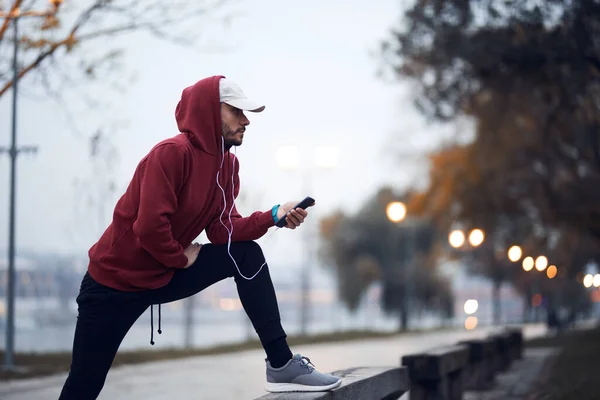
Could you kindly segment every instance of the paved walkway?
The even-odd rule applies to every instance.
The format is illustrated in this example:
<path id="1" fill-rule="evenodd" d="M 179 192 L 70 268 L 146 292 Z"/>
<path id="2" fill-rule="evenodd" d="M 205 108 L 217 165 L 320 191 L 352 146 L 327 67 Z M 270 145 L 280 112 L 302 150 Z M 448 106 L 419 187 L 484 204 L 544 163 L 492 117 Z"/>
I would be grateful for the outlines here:
<path id="1" fill-rule="evenodd" d="M 464 397 L 464 400 L 526 400 L 539 383 L 547 366 L 553 357 L 557 355 L 559 349 L 549 348 L 534 348 L 525 350 L 523 359 L 515 361 L 508 370 L 497 375 L 495 385 L 491 390 L 480 392 L 467 392 Z"/>
<path id="2" fill-rule="evenodd" d="M 158 400 L 171 399 L 175 400 L 200 399 L 206 400 L 253 399 L 264 395 L 264 353 L 261 349 L 220 355 L 193 357 L 181 360 L 167 361 L 119 367 L 112 369 L 99 400 L 127 399 L 132 400 Z M 360 366 L 399 366 L 401 356 L 437 345 L 451 344 L 463 339 L 482 337 L 491 332 L 490 327 L 468 332 L 463 330 L 422 334 L 404 335 L 392 338 L 297 346 L 291 350 L 309 356 L 319 370 L 330 371 Z M 50 400 L 57 399 L 66 375 L 62 374 L 57 376 L 27 380 L 4 382 L 0 383 L 0 400 Z M 545 334 L 545 327 L 541 325 L 529 325 L 524 330 L 525 337 L 530 338 Z"/>

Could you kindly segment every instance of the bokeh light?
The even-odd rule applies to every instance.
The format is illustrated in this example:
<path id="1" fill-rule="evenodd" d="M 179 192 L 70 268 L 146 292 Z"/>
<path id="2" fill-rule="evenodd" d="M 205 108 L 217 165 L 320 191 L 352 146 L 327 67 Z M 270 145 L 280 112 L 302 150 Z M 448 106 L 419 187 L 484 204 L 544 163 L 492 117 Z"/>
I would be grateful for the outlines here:
<path id="1" fill-rule="evenodd" d="M 478 323 L 478 321 L 477 317 L 473 316 L 466 317 L 464 325 L 467 330 L 472 330 L 476 328 Z"/>
<path id="2" fill-rule="evenodd" d="M 519 246 L 513 245 L 508 251 L 508 257 L 510 261 L 515 262 L 516 262 L 521 259 L 522 255 L 522 250 Z"/>
<path id="3" fill-rule="evenodd" d="M 535 294 L 532 298 L 532 306 L 535 307 L 539 307 L 542 303 L 542 298 L 541 294 Z"/>
<path id="4" fill-rule="evenodd" d="M 386 210 L 386 214 L 389 220 L 393 222 L 400 222 L 406 217 L 407 211 L 405 204 L 401 202 L 392 202 L 387 205 Z"/>
<path id="5" fill-rule="evenodd" d="M 455 230 L 450 233 L 449 238 L 449 242 L 452 247 L 457 248 L 461 247 L 464 244 L 465 240 L 465 236 L 463 232 L 459 230 Z"/>
<path id="6" fill-rule="evenodd" d="M 470 232 L 469 237 L 469 242 L 471 246 L 476 247 L 482 244 L 485 238 L 485 235 L 482 229 L 474 229 Z"/>
<path id="7" fill-rule="evenodd" d="M 473 314 L 477 311 L 478 307 L 478 301 L 474 299 L 470 299 L 466 301 L 464 305 L 464 310 L 466 314 Z"/>
<path id="8" fill-rule="evenodd" d="M 544 271 L 548 265 L 548 260 L 545 256 L 541 255 L 542 256 L 537 257 L 535 261 L 535 266 L 538 271 Z"/>
<path id="9" fill-rule="evenodd" d="M 530 271 L 533 269 L 534 265 L 534 261 L 532 257 L 529 256 L 525 258 L 522 263 L 523 269 L 526 271 Z"/>

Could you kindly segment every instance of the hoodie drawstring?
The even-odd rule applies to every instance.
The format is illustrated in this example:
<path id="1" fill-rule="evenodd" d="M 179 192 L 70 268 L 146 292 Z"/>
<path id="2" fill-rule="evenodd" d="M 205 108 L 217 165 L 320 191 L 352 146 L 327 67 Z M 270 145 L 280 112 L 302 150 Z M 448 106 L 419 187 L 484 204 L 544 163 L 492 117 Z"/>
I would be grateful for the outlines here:
<path id="1" fill-rule="evenodd" d="M 161 325 L 161 305 L 159 302 L 158 307 L 158 331 L 156 331 L 160 334 L 162 334 Z"/>
<path id="2" fill-rule="evenodd" d="M 154 305 L 152 303 L 151 308 L 151 333 L 150 344 L 153 345 L 155 344 L 153 337 L 154 330 L 153 323 L 154 319 L 153 314 L 153 309 Z M 161 305 L 159 302 L 158 307 L 158 331 L 157 329 L 158 334 L 162 334 L 161 325 Z"/>

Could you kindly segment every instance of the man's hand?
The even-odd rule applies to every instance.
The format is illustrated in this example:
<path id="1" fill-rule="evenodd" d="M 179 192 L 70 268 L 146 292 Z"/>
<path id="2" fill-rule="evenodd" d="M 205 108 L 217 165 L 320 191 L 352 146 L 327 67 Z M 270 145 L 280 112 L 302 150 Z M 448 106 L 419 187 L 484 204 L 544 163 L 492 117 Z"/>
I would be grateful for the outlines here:
<path id="1" fill-rule="evenodd" d="M 188 260 L 187 264 L 186 264 L 185 268 L 189 268 L 196 260 L 198 256 L 201 246 L 199 243 L 191 243 L 184 251 L 184 253 Z"/>
<path id="2" fill-rule="evenodd" d="M 304 222 L 304 219 L 307 217 L 308 213 L 306 210 L 299 208 L 293 209 L 294 206 L 300 202 L 298 201 L 291 201 L 293 202 L 288 202 L 279 207 L 277 214 L 278 220 L 286 216 L 286 223 L 285 227 L 290 229 L 294 229 Z M 316 203 L 313 203 L 310 207 Z"/>

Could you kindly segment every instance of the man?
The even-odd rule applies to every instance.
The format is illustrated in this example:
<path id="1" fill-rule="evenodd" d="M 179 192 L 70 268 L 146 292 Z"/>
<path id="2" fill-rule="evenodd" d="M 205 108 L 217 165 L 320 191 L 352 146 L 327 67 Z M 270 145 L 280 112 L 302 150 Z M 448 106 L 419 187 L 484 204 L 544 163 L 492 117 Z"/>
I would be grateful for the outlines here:
<path id="1" fill-rule="evenodd" d="M 235 208 L 234 201 L 240 190 L 238 159 L 229 151 L 232 146 L 241 146 L 249 121 L 243 111 L 262 112 L 265 107 L 248 99 L 237 85 L 221 76 L 214 76 L 202 80 L 184 90 L 175 114 L 180 133 L 157 144 L 140 162 L 126 191 L 116 204 L 112 222 L 96 244 L 89 249 L 90 264 L 82 281 L 77 301 L 79 308 L 74 337 L 71 368 L 59 400 L 78 400 L 97 399 L 115 355 L 127 331 L 147 308 L 151 307 L 151 341 L 153 345 L 153 305 L 158 305 L 158 333 L 160 333 L 160 305 L 188 297 L 227 277 L 234 277 L 242 304 L 254 327 L 266 353 L 266 390 L 271 391 L 323 391 L 338 387 L 342 383 L 337 377 L 317 372 L 307 358 L 290 352 L 281 323 L 275 292 L 263 254 L 255 240 L 261 237 L 281 218 L 286 218 L 286 228 L 295 229 L 308 217 L 306 210 L 292 209 L 297 202 L 290 202 L 263 212 L 259 211 L 243 218 Z M 205 229 L 211 244 L 200 245 L 192 242 Z"/>

